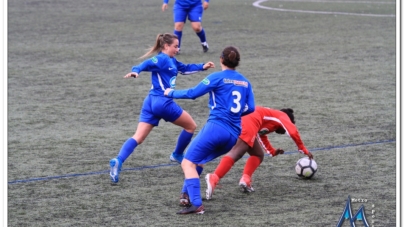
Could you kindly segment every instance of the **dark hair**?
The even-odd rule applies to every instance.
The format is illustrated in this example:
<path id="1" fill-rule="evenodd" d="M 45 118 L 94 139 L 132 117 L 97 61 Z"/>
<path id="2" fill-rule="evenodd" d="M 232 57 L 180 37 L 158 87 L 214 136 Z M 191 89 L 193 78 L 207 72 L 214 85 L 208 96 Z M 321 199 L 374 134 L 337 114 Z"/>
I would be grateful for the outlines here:
<path id="1" fill-rule="evenodd" d="M 169 33 L 165 33 L 163 34 L 161 33 L 157 35 L 156 40 L 154 46 L 149 49 L 148 50 L 143 56 L 139 57 L 141 60 L 141 58 L 145 58 L 149 56 L 153 53 L 155 52 L 157 53 L 161 51 L 163 48 L 165 43 L 166 44 L 170 45 L 174 42 L 173 40 L 179 38 L 174 34 Z"/>
<path id="2" fill-rule="evenodd" d="M 281 111 L 287 114 L 293 124 L 295 124 L 294 116 L 293 111 L 294 113 L 293 109 L 289 108 L 285 108 L 287 109 L 281 109 Z"/>
<path id="3" fill-rule="evenodd" d="M 240 60 L 240 56 L 239 52 L 237 48 L 233 46 L 228 46 L 223 50 L 221 56 L 219 56 L 223 59 L 222 64 L 232 69 L 236 68 L 239 64 Z"/>

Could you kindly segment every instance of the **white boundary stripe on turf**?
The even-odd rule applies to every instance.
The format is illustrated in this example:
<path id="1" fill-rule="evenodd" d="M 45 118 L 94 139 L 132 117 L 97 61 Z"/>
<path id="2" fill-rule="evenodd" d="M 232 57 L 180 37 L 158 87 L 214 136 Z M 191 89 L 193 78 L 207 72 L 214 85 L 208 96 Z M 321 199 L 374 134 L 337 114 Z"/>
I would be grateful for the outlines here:
<path id="1" fill-rule="evenodd" d="M 292 12 L 305 13 L 318 14 L 339 15 L 346 15 L 359 16 L 380 17 L 396 17 L 395 15 L 381 14 L 362 14 L 358 13 L 336 12 L 318 11 L 298 10 L 277 8 L 275 8 L 263 6 L 259 5 L 263 2 L 269 1 L 271 0 L 259 0 L 253 3 L 254 8 L 255 7 L 264 9 L 277 11 Z M 311 0 L 272 0 L 270 1 L 277 2 L 307 2 L 328 3 L 356 3 L 377 4 L 396 4 L 394 3 L 382 2 L 378 2 L 360 1 L 356 2 L 350 1 L 351 2 L 345 1 L 333 1 Z"/>

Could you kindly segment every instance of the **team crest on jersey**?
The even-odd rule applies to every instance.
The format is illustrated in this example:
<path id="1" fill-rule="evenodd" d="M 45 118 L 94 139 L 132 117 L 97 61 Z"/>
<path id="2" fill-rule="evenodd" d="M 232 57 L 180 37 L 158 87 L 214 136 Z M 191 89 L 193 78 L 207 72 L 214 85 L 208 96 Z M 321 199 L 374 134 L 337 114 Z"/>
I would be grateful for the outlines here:
<path id="1" fill-rule="evenodd" d="M 157 63 L 158 61 L 159 60 L 155 57 L 152 57 L 151 59 L 153 63 Z"/>
<path id="2" fill-rule="evenodd" d="M 170 88 L 174 89 L 176 85 L 176 76 L 175 76 L 171 78 L 170 81 Z"/>
<path id="3" fill-rule="evenodd" d="M 261 130 L 257 133 L 262 136 L 263 135 L 265 135 L 269 133 L 269 130 L 266 128 L 261 128 L 263 129 L 259 129 Z"/>
<path id="4" fill-rule="evenodd" d="M 206 85 L 209 85 L 210 83 L 209 79 L 206 78 L 202 80 L 202 83 Z"/>

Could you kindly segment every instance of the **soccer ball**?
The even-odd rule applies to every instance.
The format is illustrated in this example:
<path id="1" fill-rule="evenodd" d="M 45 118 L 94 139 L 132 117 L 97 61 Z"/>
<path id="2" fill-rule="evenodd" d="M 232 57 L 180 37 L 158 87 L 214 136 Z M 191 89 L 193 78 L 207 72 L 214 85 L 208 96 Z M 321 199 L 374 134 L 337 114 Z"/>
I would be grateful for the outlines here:
<path id="1" fill-rule="evenodd" d="M 317 163 L 313 160 L 315 159 L 310 159 L 307 157 L 303 157 L 297 161 L 295 168 L 295 170 L 298 176 L 304 178 L 308 179 L 312 178 L 315 174 L 317 170 Z"/>

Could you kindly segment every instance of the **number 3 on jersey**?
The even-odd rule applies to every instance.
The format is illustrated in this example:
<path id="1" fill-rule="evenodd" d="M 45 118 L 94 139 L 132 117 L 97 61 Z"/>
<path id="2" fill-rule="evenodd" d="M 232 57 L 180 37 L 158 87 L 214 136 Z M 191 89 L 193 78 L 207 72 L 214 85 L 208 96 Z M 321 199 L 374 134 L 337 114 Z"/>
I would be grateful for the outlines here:
<path id="1" fill-rule="evenodd" d="M 233 91 L 232 94 L 233 96 L 237 96 L 235 97 L 237 98 L 233 99 L 233 103 L 237 104 L 236 105 L 236 108 L 231 107 L 231 111 L 234 113 L 236 113 L 240 112 L 241 108 L 240 99 L 241 99 L 241 95 L 239 91 Z"/>

